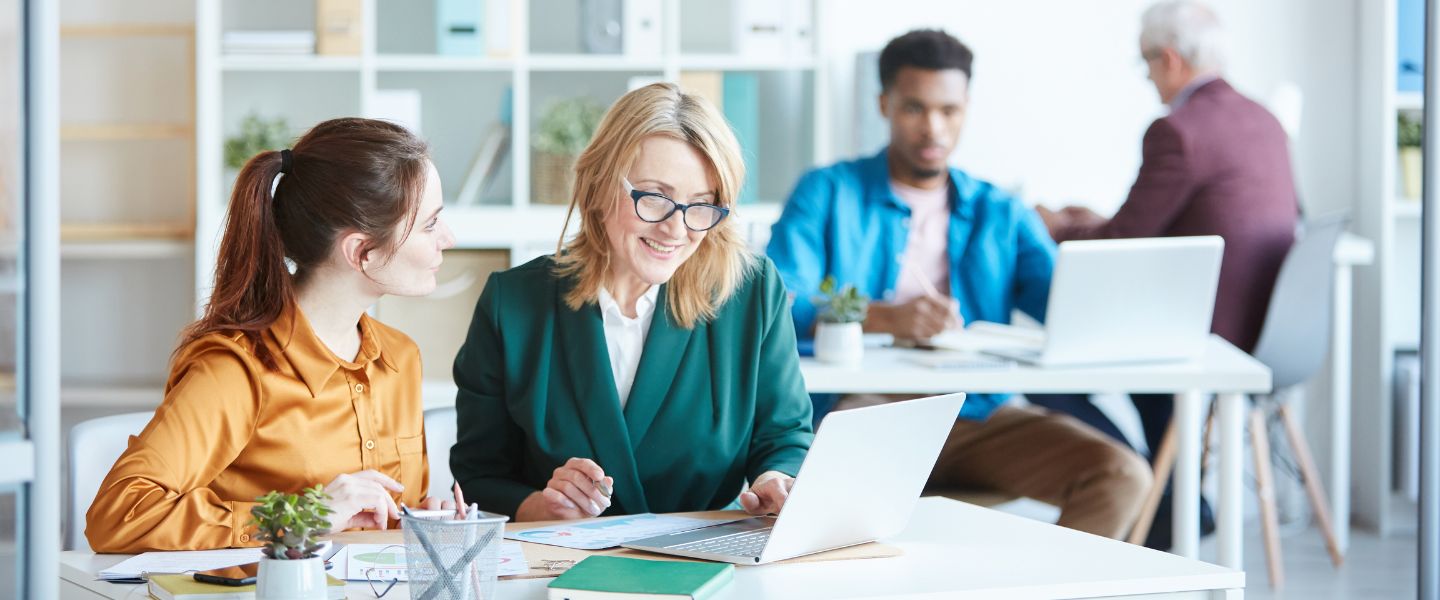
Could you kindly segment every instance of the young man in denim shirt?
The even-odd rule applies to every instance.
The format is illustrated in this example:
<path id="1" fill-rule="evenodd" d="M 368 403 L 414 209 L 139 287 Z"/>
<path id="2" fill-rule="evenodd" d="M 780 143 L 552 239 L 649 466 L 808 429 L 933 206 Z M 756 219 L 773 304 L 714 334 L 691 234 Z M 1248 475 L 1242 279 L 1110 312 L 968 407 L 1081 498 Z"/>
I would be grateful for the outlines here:
<path id="1" fill-rule="evenodd" d="M 794 297 L 795 326 L 801 337 L 811 337 L 816 313 L 810 298 L 828 274 L 843 284 L 854 284 L 872 299 L 864 330 L 892 334 L 900 340 L 925 340 L 948 328 L 978 320 L 1006 323 L 1013 308 L 1043 321 L 1056 247 L 1035 212 L 995 186 L 947 165 L 965 120 L 972 55 L 965 45 L 942 31 L 918 30 L 892 40 L 880 55 L 881 94 L 878 107 L 890 124 L 890 145 L 877 155 L 810 171 L 796 186 L 773 230 L 767 251 Z M 1004 395 L 973 395 L 967 400 L 931 475 L 931 485 L 990 489 L 1040 500 L 1061 507 L 1060 525 L 1114 538 L 1127 535 L 1151 481 L 1149 465 L 1134 452 L 1071 417 L 1034 408 L 1003 405 Z M 901 399 L 896 396 L 849 396 L 839 399 L 836 410 Z M 831 407 L 817 405 L 817 415 Z"/>

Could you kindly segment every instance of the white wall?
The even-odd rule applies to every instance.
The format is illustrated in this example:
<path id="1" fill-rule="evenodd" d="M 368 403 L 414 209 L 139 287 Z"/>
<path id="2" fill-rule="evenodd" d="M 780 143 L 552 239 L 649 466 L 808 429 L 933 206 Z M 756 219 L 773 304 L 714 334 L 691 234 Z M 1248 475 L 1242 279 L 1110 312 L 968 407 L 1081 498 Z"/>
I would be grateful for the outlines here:
<path id="1" fill-rule="evenodd" d="M 1151 120 L 1164 113 L 1155 91 L 1146 79 L 1138 48 L 1139 16 L 1151 2 L 1139 0 L 1018 0 L 1009 2 L 894 0 L 879 2 L 828 0 L 821 12 L 834 109 L 833 124 L 838 157 L 874 153 L 875 149 L 853 147 L 856 110 L 878 111 L 872 99 L 859 107 L 853 98 L 856 53 L 879 50 L 888 40 L 913 28 L 940 27 L 957 36 L 976 53 L 968 120 L 953 163 L 1007 188 L 1018 188 L 1028 202 L 1055 205 L 1078 202 L 1109 214 L 1123 201 L 1140 162 L 1140 139 Z M 1282 81 L 1293 81 L 1304 94 L 1303 120 L 1295 153 L 1298 183 L 1308 211 L 1322 212 L 1351 206 L 1354 186 L 1355 94 L 1355 0 L 1217 0 L 1212 2 L 1229 34 L 1229 81 L 1244 93 L 1264 102 Z"/>

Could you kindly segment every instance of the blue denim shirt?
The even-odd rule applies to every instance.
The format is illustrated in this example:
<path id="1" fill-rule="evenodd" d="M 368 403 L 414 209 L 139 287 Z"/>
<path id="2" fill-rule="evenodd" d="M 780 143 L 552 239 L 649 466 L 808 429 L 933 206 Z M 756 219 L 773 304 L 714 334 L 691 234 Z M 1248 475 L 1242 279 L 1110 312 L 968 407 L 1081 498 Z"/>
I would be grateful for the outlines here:
<path id="1" fill-rule="evenodd" d="M 812 300 L 825 276 L 834 274 L 839 284 L 853 284 L 874 300 L 892 300 L 908 238 L 910 209 L 892 192 L 886 150 L 874 156 L 813 170 L 801 178 L 774 227 L 767 250 L 788 289 L 794 295 L 793 312 L 796 330 L 803 337 L 809 337 L 817 313 Z M 982 320 L 1007 324 L 1015 307 L 1043 322 L 1055 257 L 1055 244 L 1036 213 L 1006 192 L 951 167 L 949 189 L 951 210 L 947 250 L 949 255 L 951 296 L 957 300 L 964 323 Z M 1005 395 L 970 395 L 962 409 L 961 418 L 984 420 L 1004 401 Z"/>

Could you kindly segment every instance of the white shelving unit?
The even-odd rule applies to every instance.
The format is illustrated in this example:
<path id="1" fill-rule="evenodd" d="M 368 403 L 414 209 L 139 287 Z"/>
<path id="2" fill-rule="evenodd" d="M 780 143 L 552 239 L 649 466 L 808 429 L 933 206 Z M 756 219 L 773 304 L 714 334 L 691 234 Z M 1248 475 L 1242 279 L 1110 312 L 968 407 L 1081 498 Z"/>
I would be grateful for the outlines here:
<path id="1" fill-rule="evenodd" d="M 67 421 L 78 411 L 148 408 L 158 404 L 176 334 L 190 318 L 193 308 L 194 188 L 193 13 L 185 0 L 166 0 L 121 7 L 99 0 L 63 0 L 60 4 L 61 95 L 61 329 L 62 375 L 61 404 Z"/>
<path id="2" fill-rule="evenodd" d="M 550 100 L 584 95 L 607 106 L 625 92 L 632 76 L 677 81 L 687 71 L 752 72 L 759 86 L 760 127 L 751 172 L 759 202 L 740 205 L 733 214 L 757 245 L 763 243 L 789 189 L 806 168 L 831 161 L 829 127 L 828 81 L 819 57 L 825 41 L 816 28 L 824 0 L 776 0 L 804 4 L 810 13 L 811 51 L 798 56 L 743 56 L 713 39 L 682 40 L 681 30 L 706 33 L 729 30 L 725 5 L 693 0 L 660 0 L 660 54 L 652 57 L 580 53 L 577 40 L 578 3 L 561 0 L 472 0 L 480 3 L 509 2 L 511 48 L 502 56 L 459 56 L 425 53 L 434 36 L 420 21 L 433 17 L 434 1 L 362 0 L 364 33 L 359 56 L 227 56 L 222 53 L 221 36 L 231 29 L 307 29 L 314 26 L 313 4 L 284 0 L 200 0 L 196 7 L 197 92 L 197 230 L 194 247 L 197 302 L 203 305 L 211 286 L 216 250 L 233 177 L 222 165 L 222 145 L 246 112 L 284 116 L 296 130 L 339 116 L 376 116 L 376 93 L 385 89 L 419 89 L 422 97 L 421 135 L 429 140 L 448 203 L 444 216 L 457 237 L 457 251 L 504 252 L 511 266 L 556 250 L 567 206 L 533 201 L 530 142 L 540 112 Z M 498 120 L 509 88 L 510 140 L 507 175 L 497 181 L 500 192 L 473 205 L 455 205 L 457 192 L 487 129 Z M 449 382 L 447 369 L 432 379 L 430 389 L 443 389 Z M 456 318 L 451 328 L 464 329 L 469 310 Z M 685 11 L 706 22 L 686 27 Z M 454 348 L 429 349 L 421 340 L 422 352 L 454 352 Z M 399 310 L 386 299 L 379 312 Z"/>
<path id="3" fill-rule="evenodd" d="M 1360 82 L 1359 111 L 1360 173 L 1354 225 L 1358 234 L 1375 242 L 1376 260 L 1373 266 L 1356 273 L 1353 386 L 1352 469 L 1353 518 L 1362 525 L 1386 534 L 1414 528 L 1416 507 L 1394 490 L 1394 366 L 1396 353 L 1415 350 L 1419 328 L 1419 204 L 1399 197 L 1397 186 L 1397 114 L 1424 110 L 1420 94 L 1397 92 L 1397 0 L 1378 0 L 1360 3 Z"/>

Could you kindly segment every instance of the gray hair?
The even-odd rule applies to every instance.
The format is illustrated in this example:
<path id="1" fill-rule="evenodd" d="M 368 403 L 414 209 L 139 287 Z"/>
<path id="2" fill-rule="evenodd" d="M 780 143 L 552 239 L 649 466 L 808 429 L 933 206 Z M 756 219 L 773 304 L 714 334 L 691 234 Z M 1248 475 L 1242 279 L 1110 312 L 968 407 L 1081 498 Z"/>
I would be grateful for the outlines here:
<path id="1" fill-rule="evenodd" d="M 1142 51 L 1151 52 L 1164 48 L 1170 48 L 1176 51 L 1184 61 L 1197 71 L 1220 71 L 1223 65 L 1223 56 L 1220 25 L 1215 13 L 1203 4 L 1188 0 L 1175 0 L 1152 5 L 1142 16 L 1142 27 L 1140 40 Z"/>

